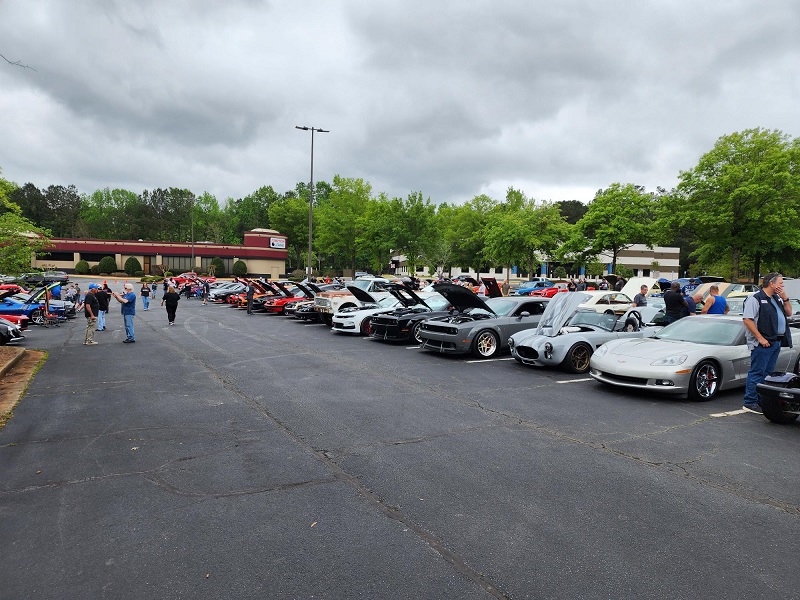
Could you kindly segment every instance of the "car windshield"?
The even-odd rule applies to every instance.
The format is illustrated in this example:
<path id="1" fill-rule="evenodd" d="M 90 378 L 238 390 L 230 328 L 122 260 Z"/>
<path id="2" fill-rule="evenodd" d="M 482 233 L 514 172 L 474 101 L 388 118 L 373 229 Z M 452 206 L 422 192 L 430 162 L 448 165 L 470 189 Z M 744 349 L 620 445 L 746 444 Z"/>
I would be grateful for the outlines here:
<path id="1" fill-rule="evenodd" d="M 388 296 L 379 300 L 377 303 L 378 306 L 384 308 L 389 308 L 394 306 L 400 302 L 396 298 L 392 296 Z"/>
<path id="2" fill-rule="evenodd" d="M 595 311 L 578 311 L 567 324 L 571 326 L 588 325 L 598 327 L 607 331 L 613 331 L 617 321 L 616 316 L 609 314 L 599 313 Z"/>
<path id="3" fill-rule="evenodd" d="M 426 304 L 430 307 L 432 311 L 437 311 L 446 310 L 449 305 L 449 301 L 443 297 L 439 295 L 432 297 L 424 299 Z"/>
<path id="4" fill-rule="evenodd" d="M 736 344 L 741 337 L 743 330 L 743 322 L 714 317 L 698 317 L 690 316 L 679 320 L 663 328 L 654 338 L 668 340 L 712 345 L 729 346 Z"/>
<path id="5" fill-rule="evenodd" d="M 515 310 L 519 303 L 503 298 L 490 298 L 485 301 L 486 305 L 490 307 L 498 316 L 503 316 L 511 314 Z M 485 309 L 479 308 L 470 310 L 470 314 L 474 315 L 483 313 L 486 314 L 490 314 Z"/>
<path id="6" fill-rule="evenodd" d="M 351 286 L 357 287 L 365 291 L 370 291 L 374 280 L 355 280 L 348 282 L 348 285 Z"/>

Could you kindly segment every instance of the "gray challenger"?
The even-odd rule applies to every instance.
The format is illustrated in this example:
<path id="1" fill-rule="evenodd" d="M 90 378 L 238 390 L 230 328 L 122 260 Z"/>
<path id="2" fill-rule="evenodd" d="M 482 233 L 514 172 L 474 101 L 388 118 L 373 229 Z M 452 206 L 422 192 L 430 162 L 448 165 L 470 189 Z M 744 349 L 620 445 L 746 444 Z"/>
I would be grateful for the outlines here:
<path id="1" fill-rule="evenodd" d="M 442 353 L 471 353 L 480 358 L 494 357 L 507 347 L 507 341 L 510 335 L 519 331 L 536 327 L 550 299 L 523 296 L 509 297 L 495 297 L 484 300 L 467 288 L 447 283 L 433 285 L 436 291 L 446 298 L 455 309 L 451 315 L 433 318 L 423 322 L 420 329 L 421 348 Z"/>

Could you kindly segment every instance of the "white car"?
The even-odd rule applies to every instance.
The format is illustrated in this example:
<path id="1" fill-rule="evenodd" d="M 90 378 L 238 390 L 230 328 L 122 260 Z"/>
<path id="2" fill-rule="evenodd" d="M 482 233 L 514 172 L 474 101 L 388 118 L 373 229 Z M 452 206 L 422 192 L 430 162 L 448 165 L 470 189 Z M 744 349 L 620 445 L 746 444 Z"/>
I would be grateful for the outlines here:
<path id="1" fill-rule="evenodd" d="M 400 304 L 399 300 L 393 296 L 388 296 L 372 302 L 365 302 L 360 306 L 353 306 L 344 308 L 333 315 L 332 324 L 332 331 L 342 333 L 351 333 L 363 335 L 369 335 L 370 331 L 370 317 L 385 312 L 390 312 Z"/>
<path id="2" fill-rule="evenodd" d="M 613 291 L 587 291 L 582 293 L 590 296 L 579 306 L 582 308 L 590 309 L 600 313 L 606 313 L 619 315 L 623 314 L 633 307 L 633 300 L 624 293 Z"/>

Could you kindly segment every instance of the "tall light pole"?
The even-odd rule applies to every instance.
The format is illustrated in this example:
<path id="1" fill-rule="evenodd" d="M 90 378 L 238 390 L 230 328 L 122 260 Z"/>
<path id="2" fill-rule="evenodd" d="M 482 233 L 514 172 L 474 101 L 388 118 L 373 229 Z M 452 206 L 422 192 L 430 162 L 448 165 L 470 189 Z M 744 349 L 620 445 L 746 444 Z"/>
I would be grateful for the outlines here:
<path id="1" fill-rule="evenodd" d="M 314 132 L 328 133 L 329 130 L 305 126 L 297 126 L 294 128 L 306 131 L 311 131 L 311 172 L 310 193 L 309 216 L 308 254 L 307 267 L 307 276 L 310 281 L 313 272 L 312 253 L 313 227 L 313 200 L 314 188 L 313 171 L 314 149 Z"/>
<path id="2" fill-rule="evenodd" d="M 194 228 L 194 211 L 196 198 L 192 195 L 191 202 L 192 200 L 191 213 L 191 255 L 190 272 L 194 272 L 195 266 L 194 241 L 195 243 Z"/>

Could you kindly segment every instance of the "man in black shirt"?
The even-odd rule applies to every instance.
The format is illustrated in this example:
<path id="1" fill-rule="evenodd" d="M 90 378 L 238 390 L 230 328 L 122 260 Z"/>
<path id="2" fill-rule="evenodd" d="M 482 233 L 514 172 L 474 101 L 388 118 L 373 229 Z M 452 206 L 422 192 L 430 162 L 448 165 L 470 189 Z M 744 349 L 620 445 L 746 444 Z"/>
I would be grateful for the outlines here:
<path id="1" fill-rule="evenodd" d="M 96 331 L 106 331 L 106 326 L 105 320 L 109 309 L 109 303 L 111 296 L 109 292 L 104 288 L 98 286 L 97 288 L 93 288 L 95 293 L 94 295 L 98 302 L 97 323 Z"/>
<path id="2" fill-rule="evenodd" d="M 97 290 L 100 287 L 96 284 L 90 284 L 82 305 L 87 322 L 84 345 L 97 345 L 98 343 L 93 340 L 93 334 L 96 328 L 99 305 L 96 295 Z"/>
<path id="3" fill-rule="evenodd" d="M 689 307 L 681 292 L 681 287 L 679 282 L 675 281 L 671 285 L 670 289 L 664 294 L 665 310 L 665 322 L 668 324 L 680 319 L 684 316 L 684 310 L 688 311 Z"/>

